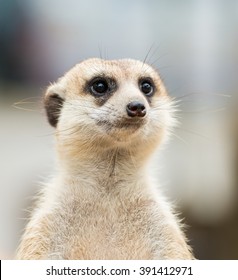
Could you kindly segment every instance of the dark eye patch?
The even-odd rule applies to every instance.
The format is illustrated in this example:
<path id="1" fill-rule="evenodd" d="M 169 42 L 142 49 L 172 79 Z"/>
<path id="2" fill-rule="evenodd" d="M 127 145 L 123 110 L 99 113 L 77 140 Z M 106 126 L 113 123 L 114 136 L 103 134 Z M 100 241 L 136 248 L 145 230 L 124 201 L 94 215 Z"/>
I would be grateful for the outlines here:
<path id="1" fill-rule="evenodd" d="M 146 97 L 151 97 L 153 96 L 155 91 L 156 91 L 156 88 L 153 81 L 150 77 L 143 77 L 139 79 L 138 84 L 141 91 Z"/>
<path id="2" fill-rule="evenodd" d="M 117 89 L 117 84 L 114 78 L 102 75 L 103 76 L 98 76 L 91 79 L 86 85 L 86 91 L 90 93 L 91 95 L 95 97 L 95 101 L 98 106 L 102 106 L 112 95 Z"/>
<path id="3" fill-rule="evenodd" d="M 63 105 L 64 101 L 65 100 L 58 95 L 57 93 L 45 97 L 44 102 L 46 112 L 49 123 L 54 127 L 58 126 L 57 125 L 61 109 Z"/>
<path id="4" fill-rule="evenodd" d="M 106 94 L 110 91 L 110 87 L 108 82 L 107 80 L 103 78 L 99 78 L 99 79 L 93 82 L 90 88 L 91 93 L 95 96 L 98 97 L 102 96 Z"/>

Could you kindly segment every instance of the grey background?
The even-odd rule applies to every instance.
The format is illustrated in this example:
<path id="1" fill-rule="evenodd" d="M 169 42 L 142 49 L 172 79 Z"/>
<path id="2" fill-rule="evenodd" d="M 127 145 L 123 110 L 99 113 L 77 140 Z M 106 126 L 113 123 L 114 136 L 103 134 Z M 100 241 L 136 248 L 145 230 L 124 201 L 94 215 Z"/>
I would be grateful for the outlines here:
<path id="1" fill-rule="evenodd" d="M 56 79 L 76 63 L 90 57 L 102 57 L 108 59 L 123 58 L 128 57 L 143 60 L 148 53 L 147 62 L 152 64 L 160 73 L 170 95 L 179 100 L 180 110 L 178 114 L 182 126 L 174 131 L 174 135 L 164 151 L 159 156 L 155 173 L 169 199 L 175 202 L 189 226 L 187 232 L 197 258 L 208 259 L 238 259 L 238 221 L 237 164 L 238 122 L 237 112 L 238 98 L 237 94 L 238 84 L 238 53 L 237 49 L 238 37 L 238 2 L 234 0 L 180 0 L 137 0 L 123 1 L 107 0 L 70 0 L 56 1 L 5 0 L 0 2 L 0 254 L 2 258 L 12 258 L 28 215 L 26 209 L 31 207 L 33 197 L 39 189 L 39 182 L 44 181 L 53 173 L 54 159 L 54 146 L 53 131 L 47 123 L 40 99 L 47 85 Z M 24 109 L 16 109 L 13 104 L 25 98 L 36 97 L 26 101 L 34 103 L 23 103 L 17 105 Z"/>

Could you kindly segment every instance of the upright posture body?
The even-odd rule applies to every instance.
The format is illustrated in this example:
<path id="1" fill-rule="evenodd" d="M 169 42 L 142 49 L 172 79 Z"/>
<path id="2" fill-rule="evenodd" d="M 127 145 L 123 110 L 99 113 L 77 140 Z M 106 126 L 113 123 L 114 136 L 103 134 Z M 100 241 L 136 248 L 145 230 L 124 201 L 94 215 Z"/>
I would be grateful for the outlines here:
<path id="1" fill-rule="evenodd" d="M 44 99 L 46 111 L 50 124 L 55 127 L 57 154 L 57 173 L 52 181 L 45 185 L 36 208 L 27 226 L 17 253 L 17 259 L 189 259 L 193 258 L 185 237 L 175 216 L 148 174 L 148 165 L 150 157 L 166 138 L 175 123 L 172 113 L 172 103 L 158 74 L 153 68 L 142 62 L 128 59 L 107 61 L 99 59 L 89 59 L 77 65 L 47 89 Z"/>

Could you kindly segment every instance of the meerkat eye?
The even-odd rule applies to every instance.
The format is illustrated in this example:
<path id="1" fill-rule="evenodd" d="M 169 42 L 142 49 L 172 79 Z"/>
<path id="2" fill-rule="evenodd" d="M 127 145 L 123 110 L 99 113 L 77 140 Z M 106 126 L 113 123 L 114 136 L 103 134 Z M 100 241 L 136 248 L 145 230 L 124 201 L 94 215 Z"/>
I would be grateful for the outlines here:
<path id="1" fill-rule="evenodd" d="M 108 82 L 104 79 L 100 79 L 96 81 L 91 85 L 91 92 L 95 95 L 101 95 L 99 96 L 106 94 L 104 93 L 108 92 L 109 88 Z"/>
<path id="2" fill-rule="evenodd" d="M 152 82 L 153 81 L 151 81 L 147 79 L 144 80 L 144 79 L 140 81 L 139 85 L 140 89 L 145 95 L 150 97 L 151 96 L 153 95 L 154 91 L 154 86 Z"/>

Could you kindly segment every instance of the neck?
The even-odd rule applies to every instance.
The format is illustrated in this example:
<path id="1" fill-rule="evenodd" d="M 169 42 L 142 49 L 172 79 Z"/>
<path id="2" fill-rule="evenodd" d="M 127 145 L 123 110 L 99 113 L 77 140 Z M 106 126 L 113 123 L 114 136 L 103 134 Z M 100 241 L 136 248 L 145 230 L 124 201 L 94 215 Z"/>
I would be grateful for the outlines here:
<path id="1" fill-rule="evenodd" d="M 73 149 L 68 147 L 58 145 L 58 153 L 60 173 L 63 177 L 63 180 L 77 181 L 80 185 L 84 184 L 88 186 L 90 185 L 99 188 L 110 188 L 119 185 L 121 186 L 125 180 L 127 184 L 143 181 L 145 176 L 147 163 L 150 155 L 150 152 L 141 151 L 138 147 L 133 149 L 119 148 L 111 148 L 105 149 L 105 147 L 101 148 L 90 147 L 90 149 L 85 148 L 81 149 Z"/>

